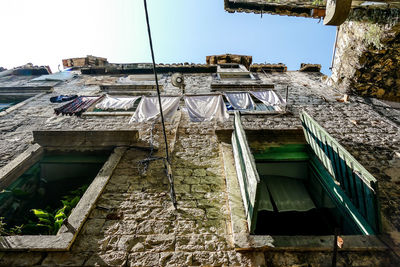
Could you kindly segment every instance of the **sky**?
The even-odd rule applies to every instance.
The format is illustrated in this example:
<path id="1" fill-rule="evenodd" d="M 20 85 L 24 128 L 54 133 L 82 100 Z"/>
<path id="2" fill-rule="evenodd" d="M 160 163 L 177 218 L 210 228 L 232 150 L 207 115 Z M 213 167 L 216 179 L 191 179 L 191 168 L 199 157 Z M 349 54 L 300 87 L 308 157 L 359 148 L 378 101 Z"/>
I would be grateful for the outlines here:
<path id="1" fill-rule="evenodd" d="M 330 75 L 329 67 L 331 63 L 336 27 L 324 25 L 316 19 L 311 19 L 272 15 L 248 13 L 228 13 L 223 9 L 224 0 L 147 0 L 156 63 L 205 63 L 206 56 L 227 53 L 249 55 L 253 56 L 253 63 L 285 63 L 289 70 L 298 70 L 301 63 L 321 64 L 323 73 Z M 143 1 L 137 0 L 5 0 L 0 2 L 0 25 L 2 25 L 2 37 L 0 43 L 0 67 L 12 68 L 30 62 L 36 65 L 50 65 L 53 72 L 57 71 L 62 59 L 90 55 L 105 57 L 112 63 L 152 62 L 149 47 Z"/>

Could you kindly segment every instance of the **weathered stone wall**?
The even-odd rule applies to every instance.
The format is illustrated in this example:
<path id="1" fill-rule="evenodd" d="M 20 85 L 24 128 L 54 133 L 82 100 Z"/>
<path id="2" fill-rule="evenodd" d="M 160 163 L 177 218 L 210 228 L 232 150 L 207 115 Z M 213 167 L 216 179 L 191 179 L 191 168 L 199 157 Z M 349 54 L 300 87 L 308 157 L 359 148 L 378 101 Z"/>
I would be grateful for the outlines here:
<path id="1" fill-rule="evenodd" d="M 371 96 L 394 101 L 400 101 L 400 75 L 398 71 L 400 55 L 399 53 L 400 43 L 399 34 L 400 30 L 399 19 L 399 9 L 365 9 L 359 8 L 352 11 L 347 21 L 341 25 L 338 35 L 335 55 L 330 82 L 343 92 L 354 93 L 364 96 Z"/>
<path id="2" fill-rule="evenodd" d="M 178 204 L 178 210 L 174 210 L 168 195 L 168 182 L 163 170 L 162 161 L 152 161 L 146 173 L 138 162 L 148 157 L 148 152 L 132 148 L 127 151 L 120 162 L 69 252 L 0 252 L 0 266 L 40 265 L 45 266 L 115 265 L 133 266 L 330 266 L 331 252 L 256 252 L 238 252 L 233 249 L 230 216 L 224 172 L 215 129 L 232 129 L 232 119 L 224 123 L 191 123 L 186 112 L 180 110 L 175 116 L 173 121 L 167 124 L 167 134 L 172 152 L 172 168 L 175 179 Z M 277 92 L 284 96 L 289 84 L 289 101 L 291 114 L 281 115 L 243 115 L 243 123 L 246 129 L 286 129 L 302 127 L 297 113 L 304 108 L 361 162 L 380 182 L 382 210 L 385 217 L 385 231 L 395 236 L 400 230 L 400 184 L 398 175 L 400 166 L 400 138 L 398 117 L 399 112 L 379 102 L 371 102 L 359 97 L 351 98 L 349 103 L 342 103 L 335 100 L 340 94 L 321 82 L 323 76 L 318 73 L 287 72 L 258 75 L 264 83 L 275 83 Z M 61 104 L 50 104 L 49 97 L 53 95 L 75 93 L 86 95 L 98 94 L 99 86 L 84 86 L 89 76 L 83 76 L 58 86 L 52 95 L 46 95 L 1 118 L 0 163 L 2 167 L 28 147 L 32 139 L 31 131 L 38 129 L 139 129 L 141 140 L 150 141 L 151 124 L 128 124 L 129 117 L 106 116 L 81 118 L 66 116 L 55 116 L 52 110 Z M 338 258 L 339 266 L 396 266 L 395 261 L 387 251 L 379 252 L 340 252 Z M 184 74 L 187 93 L 205 93 L 210 91 L 211 74 Z M 160 148 L 154 156 L 160 156 L 164 154 L 161 128 L 158 123 L 153 130 L 154 144 Z M 162 79 L 166 94 L 177 93 L 177 89 L 170 84 L 170 77 Z"/>

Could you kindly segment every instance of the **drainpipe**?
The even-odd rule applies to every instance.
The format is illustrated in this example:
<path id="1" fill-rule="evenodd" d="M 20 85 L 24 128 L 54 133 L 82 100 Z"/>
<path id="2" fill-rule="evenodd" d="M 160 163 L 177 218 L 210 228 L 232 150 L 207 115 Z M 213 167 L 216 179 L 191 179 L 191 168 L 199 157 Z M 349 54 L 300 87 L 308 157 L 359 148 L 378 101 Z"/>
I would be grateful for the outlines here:
<path id="1" fill-rule="evenodd" d="M 335 56 L 336 52 L 337 44 L 338 36 L 340 28 L 340 26 L 337 26 L 336 34 L 335 38 L 335 42 L 333 50 L 332 60 L 331 67 L 328 69 L 332 70 L 334 63 Z"/>

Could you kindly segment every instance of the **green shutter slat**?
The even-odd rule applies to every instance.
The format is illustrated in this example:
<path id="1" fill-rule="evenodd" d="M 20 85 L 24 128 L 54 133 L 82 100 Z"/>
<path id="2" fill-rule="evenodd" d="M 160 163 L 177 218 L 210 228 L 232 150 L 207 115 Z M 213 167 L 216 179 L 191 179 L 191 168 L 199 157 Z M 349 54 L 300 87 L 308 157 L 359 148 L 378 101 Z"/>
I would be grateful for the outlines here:
<path id="1" fill-rule="evenodd" d="M 354 171 L 353 173 L 354 168 L 353 163 L 350 163 L 350 168 L 348 168 L 348 174 L 350 178 L 350 179 L 354 194 L 354 202 L 353 202 L 357 208 L 360 208 L 361 204 L 360 203 L 360 196 L 359 198 L 360 192 L 359 193 L 358 190 L 357 185 L 356 178 L 354 175 Z"/>
<path id="2" fill-rule="evenodd" d="M 343 181 L 343 188 L 351 200 L 351 191 L 350 186 L 348 180 L 346 176 L 347 171 L 347 167 L 345 162 L 341 155 L 338 152 L 339 157 L 340 167 L 341 174 Z"/>
<path id="3" fill-rule="evenodd" d="M 334 154 L 333 149 L 329 141 L 330 140 L 326 140 L 327 152 L 332 165 L 333 173 L 334 178 L 340 183 L 342 182 L 338 180 L 339 177 L 337 171 L 337 165 Z"/>
<path id="4" fill-rule="evenodd" d="M 359 196 L 359 205 L 360 203 L 359 209 L 360 213 L 366 218 L 367 216 L 367 212 L 368 212 L 365 199 L 365 188 L 364 183 L 362 183 L 358 175 L 354 171 L 353 175 L 354 174 L 357 187 L 359 193 L 358 198 Z"/>

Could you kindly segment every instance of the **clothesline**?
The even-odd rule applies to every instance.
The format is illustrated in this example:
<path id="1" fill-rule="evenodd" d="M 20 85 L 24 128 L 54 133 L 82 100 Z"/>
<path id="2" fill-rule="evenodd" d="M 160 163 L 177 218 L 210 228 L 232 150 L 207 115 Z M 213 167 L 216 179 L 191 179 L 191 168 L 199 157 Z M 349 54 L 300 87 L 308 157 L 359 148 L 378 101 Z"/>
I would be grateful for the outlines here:
<path id="1" fill-rule="evenodd" d="M 232 92 L 204 94 L 187 94 L 175 96 L 161 96 L 161 103 L 163 110 L 165 120 L 170 120 L 178 109 L 181 98 L 183 97 L 188 114 L 192 122 L 196 122 L 216 120 L 223 121 L 227 120 L 229 116 L 227 108 L 223 98 L 224 95 L 232 107 L 237 110 L 255 110 L 256 106 L 251 96 L 252 95 L 267 106 L 273 106 L 286 105 L 286 102 L 277 94 L 271 90 L 266 91 L 248 92 Z M 96 103 L 95 107 L 103 110 L 126 110 L 133 109 L 136 103 L 140 100 L 135 112 L 131 118 L 129 123 L 138 122 L 145 122 L 159 119 L 160 117 L 158 98 L 154 96 L 141 96 L 123 97 L 106 95 L 100 97 L 91 97 L 90 102 L 88 97 L 79 97 L 78 101 L 73 101 L 60 108 L 55 109 L 56 113 L 79 115 L 93 104 Z M 87 99 L 83 109 L 74 110 L 77 104 L 76 102 L 80 102 Z"/>

